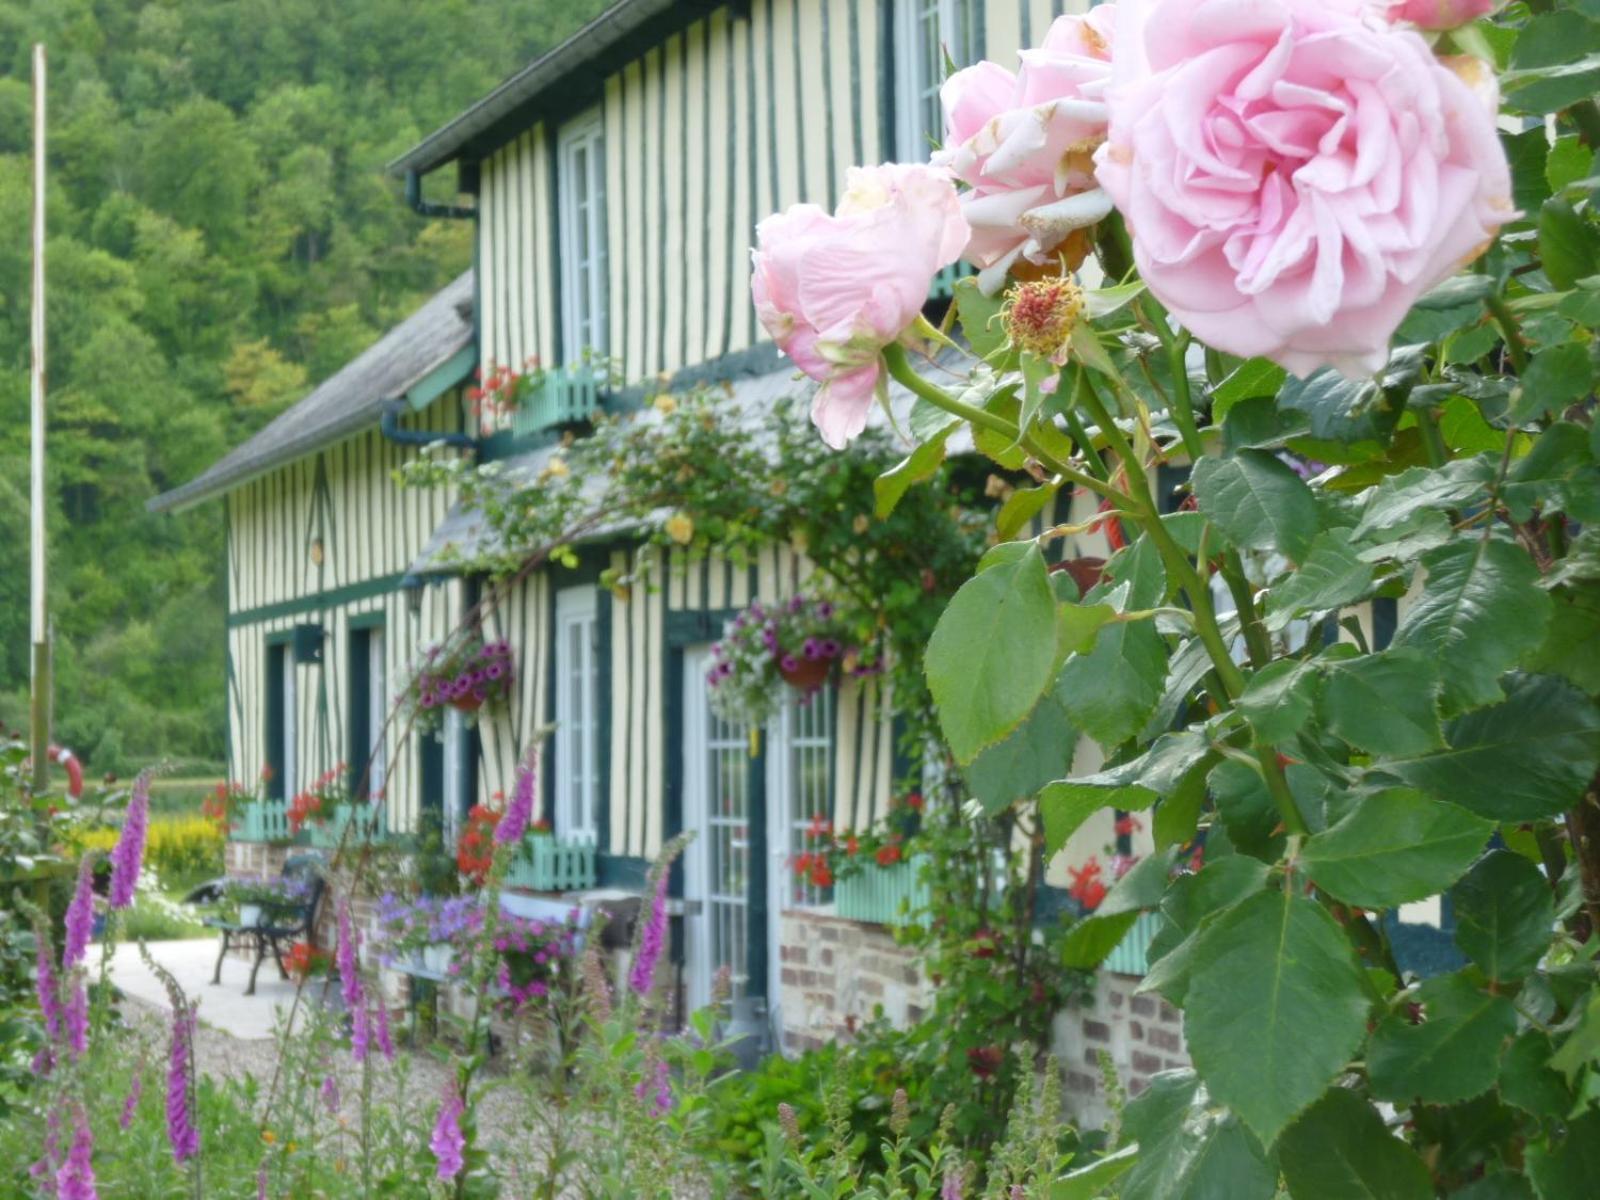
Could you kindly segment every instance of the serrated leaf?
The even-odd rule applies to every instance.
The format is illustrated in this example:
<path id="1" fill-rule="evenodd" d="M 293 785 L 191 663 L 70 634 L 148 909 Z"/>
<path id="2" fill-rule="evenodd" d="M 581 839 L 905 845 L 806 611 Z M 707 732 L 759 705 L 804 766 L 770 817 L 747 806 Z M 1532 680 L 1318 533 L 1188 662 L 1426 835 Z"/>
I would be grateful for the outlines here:
<path id="1" fill-rule="evenodd" d="M 1514 676 L 1509 680 L 1505 702 L 1461 716 L 1446 726 L 1448 749 L 1422 757 L 1383 761 L 1378 768 L 1434 795 L 1492 819 L 1516 822 L 1554 816 L 1579 801 L 1600 760 L 1600 712 L 1588 698 L 1561 680 L 1547 676 Z"/>
<path id="2" fill-rule="evenodd" d="M 1507 1049 L 1500 1063 L 1498 1086 L 1502 1100 L 1535 1116 L 1559 1120 L 1572 1110 L 1574 1098 L 1561 1073 L 1550 1066 L 1554 1047 L 1548 1034 L 1536 1029 L 1528 1029 L 1518 1036 Z"/>
<path id="3" fill-rule="evenodd" d="M 1192 483 L 1202 511 L 1239 547 L 1262 550 L 1277 549 L 1297 563 L 1305 556 L 1320 525 L 1316 501 L 1307 485 L 1288 466 L 1262 451 L 1244 450 L 1227 459 L 1204 458 L 1192 468 Z"/>
<path id="4" fill-rule="evenodd" d="M 879 520 L 887 519 L 911 486 L 935 477 L 944 460 L 946 451 L 945 444 L 952 426 L 914 449 L 907 457 L 874 480 L 875 512 Z"/>
<path id="5" fill-rule="evenodd" d="M 1164 922 L 1147 947 L 1148 971 L 1139 991 L 1157 991 L 1176 1004 L 1181 1004 L 1201 932 L 1223 912 L 1265 887 L 1268 865 L 1248 856 L 1233 853 L 1206 864 L 1198 874 L 1182 875 L 1170 885 L 1159 907 Z"/>
<path id="6" fill-rule="evenodd" d="M 1166 586 L 1166 573 L 1157 547 L 1148 535 L 1143 534 L 1110 558 L 1105 567 L 1106 578 L 1114 584 L 1128 586 L 1128 593 L 1123 607 L 1132 610 L 1148 609 L 1161 603 L 1165 596 Z"/>
<path id="7" fill-rule="evenodd" d="M 1510 413 L 1511 419 L 1522 425 L 1552 414 L 1558 414 L 1587 396 L 1593 384 L 1593 364 L 1586 347 L 1574 342 L 1562 342 L 1534 355 L 1514 395 Z"/>
<path id="8" fill-rule="evenodd" d="M 1459 972 L 1424 981 L 1417 994 L 1426 1018 L 1414 1025 L 1406 1012 L 1391 1013 L 1376 1027 L 1367 1050 L 1367 1066 L 1373 1096 L 1398 1102 L 1419 1099 L 1427 1103 L 1450 1104 L 1476 1097 L 1495 1084 L 1500 1053 L 1516 1029 L 1516 1012 L 1508 998 L 1483 991 Z"/>
<path id="9" fill-rule="evenodd" d="M 1542 642 L 1553 606 L 1540 587 L 1538 567 L 1519 545 L 1496 539 L 1474 538 L 1440 547 L 1422 558 L 1428 575 L 1420 597 L 1400 623 L 1391 645 L 1417 650 L 1441 666 L 1443 709 L 1447 714 L 1500 700 L 1499 677 Z"/>
<path id="10" fill-rule="evenodd" d="M 1594 151 L 1575 136 L 1565 136 L 1557 139 L 1550 147 L 1545 166 L 1546 180 L 1553 193 L 1559 193 L 1568 186 L 1584 179 L 1589 175 L 1595 159 Z"/>
<path id="11" fill-rule="evenodd" d="M 1018 800 L 1034 796 L 1043 786 L 1069 773 L 1078 735 L 1052 690 L 1047 690 L 1021 725 L 1003 740 L 983 750 L 961 771 L 970 792 L 989 814 L 997 812 Z"/>
<path id="12" fill-rule="evenodd" d="M 1527 1150 L 1526 1171 L 1540 1200 L 1593 1200 L 1595 1180 L 1600 1179 L 1600 1110 L 1592 1108 L 1567 1124 L 1565 1138 L 1558 1142 L 1531 1142 Z"/>
<path id="13" fill-rule="evenodd" d="M 1118 1193 L 1122 1200 L 1271 1200 L 1276 1190 L 1277 1169 L 1236 1117 L 1211 1099 L 1194 1071 L 1158 1072 L 1146 1089 L 1128 1104 L 1123 1117 L 1125 1134 L 1140 1146 L 1139 1162 L 1122 1180 Z"/>
<path id="14" fill-rule="evenodd" d="M 1494 476 L 1495 464 L 1483 455 L 1473 458 L 1456 460 L 1438 469 L 1415 467 L 1387 478 L 1367 493 L 1362 515 L 1353 532 L 1354 539 L 1362 540 L 1379 531 L 1403 524 L 1420 512 L 1463 506 L 1481 497 Z"/>
<path id="15" fill-rule="evenodd" d="M 1363 797 L 1352 811 L 1332 827 L 1308 839 L 1301 849 L 1301 864 L 1319 888 L 1349 905 L 1371 908 L 1385 908 L 1430 897 L 1448 888 L 1475 862 L 1494 830 L 1494 824 L 1459 808 L 1408 789 L 1393 789 Z"/>
<path id="16" fill-rule="evenodd" d="M 1541 206 L 1538 223 L 1540 259 L 1546 275 L 1554 287 L 1562 291 L 1573 289 L 1577 281 L 1600 271 L 1600 237 L 1580 214 L 1564 199 L 1553 197 Z M 1549 158 L 1545 169 L 1549 171 Z"/>
<path id="17" fill-rule="evenodd" d="M 1379 755 L 1415 756 L 1443 748 L 1444 744 L 1438 711 L 1440 688 L 1438 667 L 1416 650 L 1398 648 L 1329 664 L 1319 706 L 1328 730 L 1355 748 Z"/>
<path id="18" fill-rule="evenodd" d="M 1305 613 L 1338 608 L 1361 599 L 1374 584 L 1373 568 L 1360 559 L 1349 529 L 1335 528 L 1318 533 L 1304 560 L 1268 593 L 1266 627 L 1275 632 L 1284 628 L 1296 617 Z"/>
<path id="19" fill-rule="evenodd" d="M 1458 947 L 1494 980 L 1518 980 L 1534 969 L 1551 941 L 1555 912 L 1549 885 L 1537 867 L 1511 851 L 1497 850 L 1490 853 L 1450 891 L 1457 921 L 1454 939 Z"/>
<path id="20" fill-rule="evenodd" d="M 998 318 L 1003 302 L 1003 296 L 986 296 L 972 276 L 956 280 L 952 292 L 963 334 L 979 358 L 986 358 L 1006 346 L 1007 336 L 1003 324 Z"/>
<path id="21" fill-rule="evenodd" d="M 1351 380 L 1328 367 L 1304 379 L 1291 378 L 1285 383 L 1278 396 L 1279 406 L 1287 410 L 1305 413 L 1309 419 L 1311 436 L 1322 441 L 1347 444 L 1383 437 L 1393 426 L 1398 414 L 1383 389 L 1401 382 L 1400 378 L 1385 377 L 1381 380 Z"/>
<path id="22" fill-rule="evenodd" d="M 1187 731 L 1163 736 L 1146 753 L 1122 765 L 1076 779 L 1061 779 L 1047 785 L 1040 794 L 1040 806 L 1045 828 L 1047 856 L 1055 854 L 1088 817 L 1107 807 L 1133 811 L 1150 807 L 1160 797 L 1174 793 L 1195 768 L 1205 769 L 1213 755 L 1202 735 Z"/>
<path id="23" fill-rule="evenodd" d="M 1121 1148 L 1087 1165 L 1068 1172 L 1050 1184 L 1049 1200 L 1096 1200 L 1106 1194 L 1110 1184 L 1134 1166 L 1141 1152 L 1141 1147 L 1136 1144 Z"/>
<path id="24" fill-rule="evenodd" d="M 1186 995 L 1185 1030 L 1192 1058 L 1212 1094 L 1231 1108 L 1268 1147 L 1295 1117 L 1324 1093 L 1365 1039 L 1368 1005 L 1366 989 L 1350 945 L 1336 923 L 1316 901 L 1282 891 L 1271 891 L 1248 898 L 1224 914 L 1205 934 Z"/>
<path id="25" fill-rule="evenodd" d="M 1313 713 L 1321 678 L 1318 665 L 1310 661 L 1283 659 L 1272 663 L 1251 677 L 1237 702 L 1237 707 L 1265 742 L 1274 743 L 1284 741 L 1299 731 Z"/>
<path id="26" fill-rule="evenodd" d="M 1416 1152 L 1389 1131 L 1378 1111 L 1352 1090 L 1335 1087 L 1286 1130 L 1277 1152 L 1292 1200 L 1432 1200 L 1434 1190 L 1430 1172 Z"/>
<path id="27" fill-rule="evenodd" d="M 1562 589 L 1551 593 L 1554 604 L 1553 616 L 1544 644 L 1525 658 L 1525 666 L 1531 671 L 1559 675 L 1590 695 L 1600 693 L 1600 596 L 1592 589 Z"/>
<path id="28" fill-rule="evenodd" d="M 1259 772 L 1240 762 L 1229 759 L 1221 762 L 1212 770 L 1208 782 L 1219 815 L 1232 843 L 1241 853 L 1268 861 L 1275 861 L 1281 856 L 1283 848 L 1282 818 Z"/>
<path id="29" fill-rule="evenodd" d="M 1287 373 L 1283 367 L 1264 358 L 1253 358 L 1242 363 L 1219 384 L 1212 393 L 1213 417 L 1220 422 L 1226 418 L 1230 409 L 1241 401 L 1264 397 L 1274 397 L 1287 378 Z"/>
<path id="30" fill-rule="evenodd" d="M 937 624 L 924 657 L 924 668 L 947 742 L 959 763 L 969 764 L 984 747 L 1002 740 L 1026 718 L 1052 680 L 1056 659 L 1056 606 L 1042 555 L 1034 545 L 1014 562 L 999 564 L 977 574 L 957 591 Z"/>
<path id="31" fill-rule="evenodd" d="M 1101 629 L 1091 650 L 1074 655 L 1066 661 L 1056 684 L 1057 694 L 1073 723 L 1109 751 L 1139 732 L 1161 698 L 1167 663 L 1167 647 L 1150 619 L 1112 622 Z"/>
<path id="32" fill-rule="evenodd" d="M 1084 295 L 1085 311 L 1091 320 L 1096 320 L 1116 312 L 1145 292 L 1146 286 L 1141 279 L 1133 282 L 1085 291 Z"/>
<path id="33" fill-rule="evenodd" d="M 1138 918 L 1137 910 L 1104 916 L 1094 915 L 1081 919 L 1061 938 L 1058 949 L 1059 962 L 1064 967 L 1081 970 L 1095 970 L 1124 939 Z"/>

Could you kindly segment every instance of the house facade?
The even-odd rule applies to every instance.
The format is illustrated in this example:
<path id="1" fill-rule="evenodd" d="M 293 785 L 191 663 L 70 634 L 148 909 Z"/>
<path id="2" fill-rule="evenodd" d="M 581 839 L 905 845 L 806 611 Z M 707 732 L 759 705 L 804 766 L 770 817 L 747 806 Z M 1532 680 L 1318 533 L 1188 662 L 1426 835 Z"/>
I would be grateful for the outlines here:
<path id="1" fill-rule="evenodd" d="M 921 156 L 939 132 L 937 89 L 944 60 L 1009 59 L 1060 14 L 1089 6 L 1053 0 L 622 0 L 393 163 L 419 213 L 474 222 L 474 266 L 357 359 L 197 479 L 154 502 L 164 511 L 219 499 L 228 514 L 228 755 L 234 779 L 271 775 L 266 789 L 279 805 L 342 761 L 372 835 L 412 835 L 432 810 L 450 835 L 471 805 L 509 791 L 519 757 L 542 726 L 556 726 L 543 755 L 543 808 L 564 859 L 548 871 L 535 862 L 516 882 L 585 900 L 638 891 L 649 863 L 678 831 L 696 832 L 675 892 L 683 1004 L 706 1001 L 718 966 L 731 967 L 737 994 L 788 1049 L 817 1043 L 879 1007 L 898 1022 L 920 1017 L 932 986 L 893 939 L 893 886 L 842 913 L 839 897 L 797 883 L 790 866 L 814 817 L 859 830 L 884 816 L 907 783 L 887 700 L 873 681 L 843 683 L 806 708 L 790 702 L 758 741 L 714 715 L 704 680 L 710 647 L 730 618 L 753 600 L 776 604 L 804 589 L 810 565 L 791 546 L 765 546 L 749 564 L 653 547 L 624 532 L 581 544 L 575 564 L 534 569 L 482 609 L 483 637 L 511 644 L 517 671 L 507 710 L 471 724 L 451 715 L 438 736 L 409 736 L 393 705 L 425 648 L 442 641 L 485 596 L 481 582 L 455 565 L 479 533 L 449 492 L 401 488 L 393 473 L 429 446 L 537 472 L 594 413 L 632 407 L 652 391 L 719 382 L 750 407 L 804 391 L 759 326 L 749 299 L 749 252 L 758 218 L 800 200 L 832 205 L 851 164 Z M 1087 1062 L 1107 1048 L 1132 1079 L 1183 1059 L 1175 1023 L 1129 994 L 1143 951 L 1129 945 L 1094 1012 L 1063 1025 L 1063 1046 L 1083 1089 L 1099 1086 Z M 538 364 L 538 386 L 509 417 L 481 417 L 466 396 L 474 372 Z M 1066 884 L 1066 865 L 1119 840 L 1111 813 L 1092 820 L 1051 867 L 1051 882 Z M 289 831 L 274 824 L 235 831 L 234 865 L 259 870 Z M 630 570 L 650 555 L 657 586 L 620 596 L 600 584 L 607 568 Z M 442 175 L 460 195 L 448 206 L 423 200 L 426 178 Z M 1082 497 L 1058 518 L 1081 524 L 1093 511 Z M 1101 534 L 1087 533 L 1077 552 L 1108 554 Z M 1078 769 L 1095 770 L 1099 752 L 1086 741 Z M 1126 850 L 1144 852 L 1149 835 L 1136 832 Z"/>

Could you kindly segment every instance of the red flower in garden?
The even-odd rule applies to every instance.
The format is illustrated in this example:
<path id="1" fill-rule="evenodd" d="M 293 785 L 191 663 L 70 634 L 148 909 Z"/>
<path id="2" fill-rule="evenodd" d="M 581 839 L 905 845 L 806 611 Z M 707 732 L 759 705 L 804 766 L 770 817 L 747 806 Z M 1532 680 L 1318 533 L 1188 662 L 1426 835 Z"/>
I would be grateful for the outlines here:
<path id="1" fill-rule="evenodd" d="M 291 830 L 298 833 L 308 821 L 314 820 L 320 823 L 324 818 L 322 811 L 322 797 L 310 791 L 301 793 L 294 798 L 288 810 L 288 819 Z"/>
<path id="2" fill-rule="evenodd" d="M 923 810 L 924 800 L 920 792 L 913 791 L 905 797 L 905 802 L 906 806 L 914 811 L 919 811 Z"/>
<path id="3" fill-rule="evenodd" d="M 812 885 L 819 888 L 826 888 L 832 886 L 834 879 L 830 865 L 824 856 L 817 855 L 812 862 L 809 878 Z"/>
<path id="4" fill-rule="evenodd" d="M 807 829 L 807 837 L 813 840 L 819 840 L 831 836 L 833 829 L 831 821 L 827 820 L 824 814 L 818 813 L 812 817 Z"/>
<path id="5" fill-rule="evenodd" d="M 973 940 L 974 944 L 972 953 L 975 958 L 993 958 L 997 952 L 997 941 L 993 932 L 984 926 L 975 932 Z"/>
<path id="6" fill-rule="evenodd" d="M 853 834 L 846 838 L 844 845 L 847 856 L 855 857 L 859 850 L 859 839 Z"/>
<path id="7" fill-rule="evenodd" d="M 987 1080 L 997 1073 L 1003 1063 L 1004 1057 L 1002 1049 L 994 1044 L 989 1046 L 970 1048 L 966 1053 L 970 1069 L 978 1078 Z"/>
<path id="8" fill-rule="evenodd" d="M 875 857 L 878 865 L 887 867 L 901 861 L 902 853 L 900 845 L 896 842 L 891 842 L 877 849 Z"/>
<path id="9" fill-rule="evenodd" d="M 803 877 L 809 874 L 812 868 L 812 863 L 819 857 L 809 852 L 798 855 L 793 861 L 793 870 L 797 876 Z"/>
<path id="10" fill-rule="evenodd" d="M 1118 836 L 1130 836 L 1134 833 L 1143 830 L 1144 826 L 1141 820 L 1132 814 L 1125 814 L 1115 822 L 1115 831 Z"/>
<path id="11" fill-rule="evenodd" d="M 1098 908 L 1109 890 L 1101 879 L 1102 869 L 1097 858 L 1092 856 L 1081 868 L 1069 868 L 1068 874 L 1072 880 L 1067 892 L 1087 911 L 1091 912 Z"/>
<path id="12" fill-rule="evenodd" d="M 501 817 L 500 813 L 480 804 L 472 806 L 467 815 L 467 823 L 458 840 L 456 856 L 458 871 L 478 887 L 483 885 L 492 866 L 494 849 L 493 832 Z"/>

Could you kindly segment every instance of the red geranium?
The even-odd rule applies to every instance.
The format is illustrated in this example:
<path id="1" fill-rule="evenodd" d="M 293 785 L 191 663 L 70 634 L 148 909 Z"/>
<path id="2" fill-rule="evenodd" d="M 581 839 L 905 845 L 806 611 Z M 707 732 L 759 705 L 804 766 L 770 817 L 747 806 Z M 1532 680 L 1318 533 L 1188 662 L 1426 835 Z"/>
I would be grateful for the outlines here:
<path id="1" fill-rule="evenodd" d="M 875 857 L 878 865 L 886 867 L 901 861 L 902 855 L 901 847 L 898 842 L 891 842 L 880 847 L 877 851 Z"/>
<path id="2" fill-rule="evenodd" d="M 1069 868 L 1071 883 L 1068 889 L 1069 894 L 1080 903 L 1085 910 L 1091 912 L 1098 908 L 1109 890 L 1101 879 L 1102 868 L 1097 858 L 1092 856 L 1081 868 Z"/>
<path id="3" fill-rule="evenodd" d="M 456 858 L 459 872 L 475 885 L 482 887 L 492 866 L 494 849 L 493 832 L 501 817 L 499 812 L 480 804 L 469 809 L 466 825 L 458 839 Z"/>

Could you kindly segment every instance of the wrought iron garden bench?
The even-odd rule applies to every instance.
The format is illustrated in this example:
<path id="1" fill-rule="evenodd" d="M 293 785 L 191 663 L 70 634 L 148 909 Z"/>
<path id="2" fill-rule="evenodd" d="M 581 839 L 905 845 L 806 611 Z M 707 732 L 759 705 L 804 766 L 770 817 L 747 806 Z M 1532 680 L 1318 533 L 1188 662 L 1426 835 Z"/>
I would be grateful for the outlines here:
<path id="1" fill-rule="evenodd" d="M 284 943 L 302 940 L 314 943 L 317 912 L 325 886 L 321 871 L 325 861 L 320 854 L 304 854 L 291 857 L 285 863 L 281 874 L 287 879 L 305 879 L 309 887 L 308 897 L 294 908 L 262 911 L 257 923 L 249 924 L 212 917 L 203 922 L 221 933 L 221 944 L 211 984 L 219 985 L 222 965 L 235 938 L 243 945 L 254 939 L 255 955 L 245 995 L 254 995 L 259 968 L 270 950 L 283 979 L 290 978 L 283 959 Z"/>

